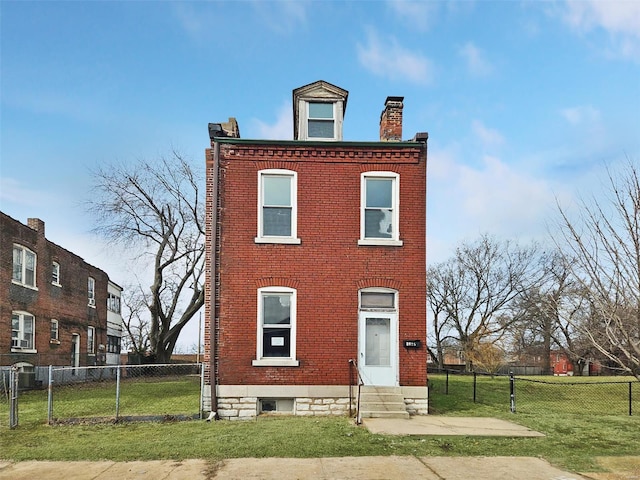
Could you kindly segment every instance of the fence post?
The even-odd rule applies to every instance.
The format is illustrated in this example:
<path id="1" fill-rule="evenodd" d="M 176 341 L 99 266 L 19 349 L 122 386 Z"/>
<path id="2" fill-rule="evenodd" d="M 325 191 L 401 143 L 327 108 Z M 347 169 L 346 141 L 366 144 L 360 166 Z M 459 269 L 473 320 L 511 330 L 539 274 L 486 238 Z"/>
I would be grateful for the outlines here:
<path id="1" fill-rule="evenodd" d="M 632 416 L 632 382 L 629 382 L 628 389 L 628 393 L 629 393 L 628 397 L 629 403 L 629 407 L 628 412 L 629 410 L 629 416 Z"/>
<path id="2" fill-rule="evenodd" d="M 513 372 L 510 372 L 510 408 L 511 413 L 516 413 L 515 391 L 515 378 Z"/>
<path id="3" fill-rule="evenodd" d="M 445 370 L 446 374 L 445 392 L 446 395 L 448 395 L 449 391 L 449 371 L 447 370 Z"/>
<path id="4" fill-rule="evenodd" d="M 53 366 L 49 364 L 48 375 L 48 398 L 47 402 L 48 407 L 47 412 L 48 410 L 48 423 L 50 426 L 53 422 Z"/>
<path id="5" fill-rule="evenodd" d="M 116 411 L 115 416 L 117 422 L 119 415 L 120 392 L 120 388 L 121 370 L 122 366 L 118 364 L 116 372 L 117 373 L 116 378 Z"/>
<path id="6" fill-rule="evenodd" d="M 477 373 L 475 372 L 473 372 L 473 402 L 476 403 L 477 387 Z"/>
<path id="7" fill-rule="evenodd" d="M 9 373 L 9 391 L 10 395 L 9 418 L 9 425 L 10 429 L 15 429 L 18 425 L 18 380 L 17 367 L 12 366 Z"/>

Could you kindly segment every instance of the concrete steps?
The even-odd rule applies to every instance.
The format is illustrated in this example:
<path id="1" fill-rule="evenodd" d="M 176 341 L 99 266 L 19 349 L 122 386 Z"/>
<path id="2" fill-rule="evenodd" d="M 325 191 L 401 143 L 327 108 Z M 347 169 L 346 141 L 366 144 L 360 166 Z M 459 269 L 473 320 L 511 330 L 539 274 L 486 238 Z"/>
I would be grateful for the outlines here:
<path id="1" fill-rule="evenodd" d="M 399 387 L 390 387 L 362 386 L 360 392 L 360 418 L 409 418 L 409 414 L 406 409 L 403 395 Z"/>

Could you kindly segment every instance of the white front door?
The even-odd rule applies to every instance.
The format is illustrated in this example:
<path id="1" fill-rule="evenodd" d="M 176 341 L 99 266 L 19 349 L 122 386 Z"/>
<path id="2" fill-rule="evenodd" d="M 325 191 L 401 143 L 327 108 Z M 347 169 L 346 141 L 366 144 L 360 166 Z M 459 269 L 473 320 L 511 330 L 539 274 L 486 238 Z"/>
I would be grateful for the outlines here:
<path id="1" fill-rule="evenodd" d="M 359 370 L 365 385 L 394 386 L 398 385 L 397 374 L 397 314 L 385 312 L 360 312 L 359 317 Z"/>
<path id="2" fill-rule="evenodd" d="M 75 368 L 79 368 L 80 358 L 80 336 L 77 334 L 72 334 L 72 339 L 71 348 L 72 346 L 71 355 L 71 360 L 74 370 L 72 370 L 72 374 L 76 374 Z"/>

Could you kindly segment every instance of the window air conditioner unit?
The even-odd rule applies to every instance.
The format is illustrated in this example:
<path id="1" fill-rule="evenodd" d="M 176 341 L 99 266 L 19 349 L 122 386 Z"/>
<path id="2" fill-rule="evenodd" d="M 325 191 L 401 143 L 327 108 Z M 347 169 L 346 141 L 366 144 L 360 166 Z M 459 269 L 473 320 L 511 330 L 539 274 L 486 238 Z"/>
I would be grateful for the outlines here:
<path id="1" fill-rule="evenodd" d="M 27 340 L 21 340 L 20 343 L 20 347 L 23 348 L 28 348 L 29 346 L 29 341 Z"/>
<path id="2" fill-rule="evenodd" d="M 91 306 L 95 306 L 95 298 L 90 298 L 88 304 Z"/>

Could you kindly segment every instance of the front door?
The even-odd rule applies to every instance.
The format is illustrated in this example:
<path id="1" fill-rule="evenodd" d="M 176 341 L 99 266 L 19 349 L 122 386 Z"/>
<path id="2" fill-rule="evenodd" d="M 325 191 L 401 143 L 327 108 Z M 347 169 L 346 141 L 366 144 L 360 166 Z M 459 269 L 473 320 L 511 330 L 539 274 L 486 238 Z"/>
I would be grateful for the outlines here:
<path id="1" fill-rule="evenodd" d="M 71 361 L 73 369 L 71 373 L 75 376 L 76 372 L 75 368 L 79 368 L 80 354 L 80 337 L 77 333 L 72 335 L 71 350 Z"/>
<path id="2" fill-rule="evenodd" d="M 397 317 L 396 313 L 380 312 L 360 312 L 359 317 L 359 370 L 365 385 L 394 386 L 398 385 L 397 374 Z"/>

